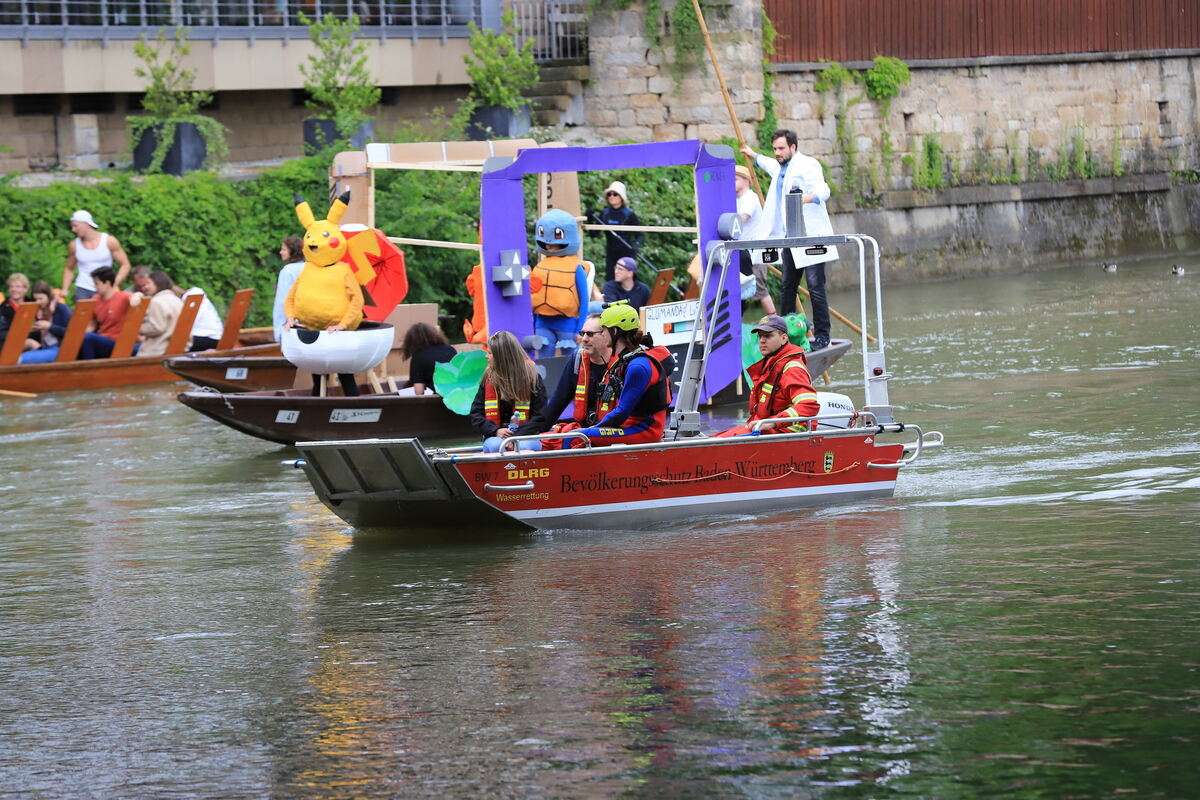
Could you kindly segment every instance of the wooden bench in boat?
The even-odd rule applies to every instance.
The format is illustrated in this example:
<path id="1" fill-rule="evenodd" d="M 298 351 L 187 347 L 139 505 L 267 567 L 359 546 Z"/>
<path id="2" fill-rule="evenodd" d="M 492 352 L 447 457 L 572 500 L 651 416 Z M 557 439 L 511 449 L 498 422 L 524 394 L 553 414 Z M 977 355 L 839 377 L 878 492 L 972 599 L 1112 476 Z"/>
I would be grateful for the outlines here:
<path id="1" fill-rule="evenodd" d="M 56 363 L 76 361 L 88 327 L 93 318 L 96 302 L 94 298 L 77 302 L 61 344 Z M 32 328 L 37 310 L 36 304 L 24 303 L 19 306 L 10 326 L 9 334 L 0 353 L 0 366 L 18 365 L 24 342 Z M 187 351 L 191 340 L 191 330 L 204 298 L 201 293 L 184 297 L 183 306 L 164 355 L 178 355 Z M 232 349 L 238 345 L 238 336 L 248 311 L 254 289 L 241 289 L 236 292 L 218 344 L 217 350 Z M 136 306 L 130 306 L 110 357 L 114 359 L 131 357 L 149 304 L 148 298 Z"/>

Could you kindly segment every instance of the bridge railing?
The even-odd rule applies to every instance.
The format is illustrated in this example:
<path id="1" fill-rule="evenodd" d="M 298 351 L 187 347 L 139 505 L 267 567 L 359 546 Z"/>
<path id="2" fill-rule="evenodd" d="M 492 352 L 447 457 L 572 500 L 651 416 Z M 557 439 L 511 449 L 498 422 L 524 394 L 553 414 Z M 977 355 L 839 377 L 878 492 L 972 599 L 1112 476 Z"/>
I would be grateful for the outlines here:
<path id="1" fill-rule="evenodd" d="M 468 35 L 467 23 L 490 27 L 499 18 L 500 0 L 277 0 L 0 0 L 0 39 L 83 40 L 136 39 L 144 34 L 153 38 L 160 29 L 188 28 L 190 40 L 307 38 L 307 32 L 300 20 L 301 13 L 314 18 L 330 13 L 342 19 L 355 12 L 359 16 L 362 36 L 369 38 L 462 38 Z"/>

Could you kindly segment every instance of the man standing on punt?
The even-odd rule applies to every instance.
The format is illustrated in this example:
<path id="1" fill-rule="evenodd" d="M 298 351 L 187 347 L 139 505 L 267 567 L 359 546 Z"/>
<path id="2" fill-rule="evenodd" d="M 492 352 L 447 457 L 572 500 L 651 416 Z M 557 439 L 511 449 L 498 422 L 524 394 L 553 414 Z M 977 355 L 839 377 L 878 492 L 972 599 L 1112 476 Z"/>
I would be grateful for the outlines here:
<path id="1" fill-rule="evenodd" d="M 111 267 L 115 261 L 118 265 L 116 276 L 116 287 L 120 286 L 128 275 L 131 267 L 129 259 L 116 237 L 98 231 L 98 226 L 89 211 L 78 210 L 70 217 L 70 228 L 77 238 L 68 244 L 68 256 L 65 263 L 61 288 L 62 297 L 66 301 L 73 284 L 74 290 L 73 302 L 93 297 L 97 291 L 90 274 L 99 267 Z"/>
<path id="2" fill-rule="evenodd" d="M 781 238 L 787 229 L 784 195 L 795 190 L 802 192 L 803 214 L 806 236 L 822 236 L 834 234 L 826 205 L 831 194 L 818 160 L 798 152 L 798 138 L 792 130 L 783 129 L 775 132 L 772 137 L 774 160 L 759 154 L 747 145 L 741 150 L 744 154 L 755 159 L 757 165 L 772 176 L 760 221 L 753 231 L 747 233 L 747 239 Z M 830 338 L 830 317 L 826 293 L 825 264 L 838 258 L 836 247 L 828 246 L 823 253 L 807 255 L 802 248 L 788 248 L 783 251 L 783 281 L 779 310 L 783 317 L 795 311 L 796 295 L 801 269 L 806 271 L 806 281 L 811 298 L 812 314 L 815 336 L 812 347 L 815 351 L 828 346 Z"/>

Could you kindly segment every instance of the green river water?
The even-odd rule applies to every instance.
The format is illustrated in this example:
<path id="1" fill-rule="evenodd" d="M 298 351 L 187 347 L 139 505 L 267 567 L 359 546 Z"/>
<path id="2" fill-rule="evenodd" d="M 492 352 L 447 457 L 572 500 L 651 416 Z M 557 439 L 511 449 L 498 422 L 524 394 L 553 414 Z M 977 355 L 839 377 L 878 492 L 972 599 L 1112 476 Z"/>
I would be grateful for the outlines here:
<path id="1" fill-rule="evenodd" d="M 390 798 L 394 797 L 1015 798 L 1200 797 L 1200 261 L 1181 260 L 1191 274 L 1175 279 L 1166 260 L 1146 260 L 1104 275 L 1095 265 L 891 289 L 885 299 L 892 395 L 901 419 L 944 432 L 947 444 L 901 474 L 894 499 L 787 515 L 729 518 L 641 532 L 556 532 L 446 547 L 357 539 L 314 499 L 302 474 L 279 465 L 294 452 L 229 431 L 177 404 L 172 386 L 66 393 L 0 401 L 0 796 L 26 798 Z M 834 388 L 861 400 L 855 352 L 833 369 Z M 834 307 L 853 311 L 857 299 L 835 291 Z"/>

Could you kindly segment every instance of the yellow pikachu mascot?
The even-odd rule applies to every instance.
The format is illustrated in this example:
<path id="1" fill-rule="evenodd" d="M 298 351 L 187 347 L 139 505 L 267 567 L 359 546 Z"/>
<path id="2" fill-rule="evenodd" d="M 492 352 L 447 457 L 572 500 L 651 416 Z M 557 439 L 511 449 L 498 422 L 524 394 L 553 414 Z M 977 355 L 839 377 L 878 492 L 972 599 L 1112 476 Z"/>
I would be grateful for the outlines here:
<path id="1" fill-rule="evenodd" d="M 306 230 L 303 240 L 303 250 L 306 264 L 294 283 L 285 301 L 284 308 L 287 319 L 285 327 L 302 326 L 309 329 L 333 331 L 357 329 L 363 318 L 364 299 L 362 289 L 350 265 L 342 260 L 347 251 L 347 238 L 337 225 L 348 206 L 351 192 L 347 191 L 332 202 L 326 220 L 316 220 L 309 204 L 298 195 L 294 196 L 297 217 Z"/>

